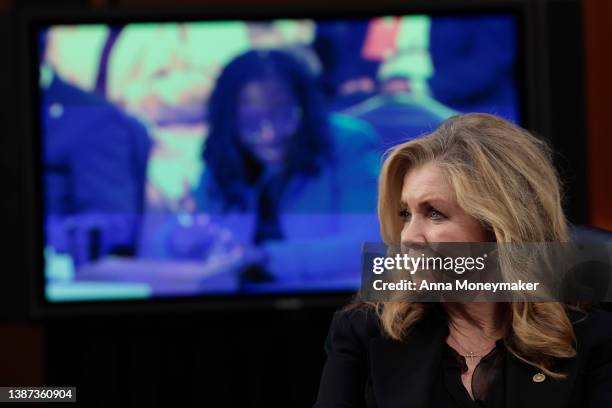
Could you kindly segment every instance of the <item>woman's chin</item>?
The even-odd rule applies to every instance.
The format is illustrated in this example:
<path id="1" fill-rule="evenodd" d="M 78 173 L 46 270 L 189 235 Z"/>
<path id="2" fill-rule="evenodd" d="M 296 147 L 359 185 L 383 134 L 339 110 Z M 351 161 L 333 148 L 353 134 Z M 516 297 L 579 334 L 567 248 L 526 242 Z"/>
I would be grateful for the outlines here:
<path id="1" fill-rule="evenodd" d="M 257 158 L 260 163 L 266 166 L 273 166 L 278 165 L 282 163 L 285 157 L 284 152 L 274 149 L 275 150 L 269 149 L 262 149 L 257 152 Z"/>

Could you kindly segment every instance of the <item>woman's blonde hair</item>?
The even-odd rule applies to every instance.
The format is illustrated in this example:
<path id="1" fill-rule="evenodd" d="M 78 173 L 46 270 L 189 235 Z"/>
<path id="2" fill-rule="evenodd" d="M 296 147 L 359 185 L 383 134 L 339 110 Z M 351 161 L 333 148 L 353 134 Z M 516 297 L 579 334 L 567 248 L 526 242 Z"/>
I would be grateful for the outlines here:
<path id="1" fill-rule="evenodd" d="M 388 244 L 399 244 L 403 221 L 398 215 L 402 209 L 401 194 L 404 177 L 407 171 L 427 163 L 435 163 L 453 186 L 459 206 L 491 231 L 497 242 L 544 242 L 568 240 L 568 229 L 562 206 L 559 180 L 552 163 L 551 152 L 545 143 L 520 127 L 493 115 L 475 113 L 455 116 L 445 121 L 431 134 L 397 145 L 388 152 L 382 168 L 379 182 L 378 213 L 383 241 Z M 563 374 L 554 372 L 551 367 L 553 358 L 567 358 L 575 356 L 573 328 L 563 304 L 552 302 L 543 303 L 518 301 L 510 304 L 507 315 L 505 343 L 508 349 L 518 358 L 554 378 L 561 378 Z M 426 304 L 411 302 L 382 302 L 373 304 L 380 318 L 386 334 L 395 339 L 401 340 L 412 326 L 424 316 Z M 499 259 L 503 270 L 513 270 L 513 259 Z"/>

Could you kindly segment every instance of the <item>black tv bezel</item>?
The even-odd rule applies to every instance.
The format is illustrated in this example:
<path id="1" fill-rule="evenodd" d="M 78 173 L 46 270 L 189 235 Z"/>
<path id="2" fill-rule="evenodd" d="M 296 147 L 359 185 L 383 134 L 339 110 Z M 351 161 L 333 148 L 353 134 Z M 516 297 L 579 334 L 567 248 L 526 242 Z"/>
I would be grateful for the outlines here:
<path id="1" fill-rule="evenodd" d="M 43 26 L 66 24 L 115 24 L 149 22 L 182 22 L 197 21 L 352 18 L 392 15 L 426 14 L 431 15 L 467 15 L 509 13 L 517 16 L 518 24 L 517 82 L 520 88 L 520 110 L 523 127 L 541 132 L 545 130 L 545 104 L 541 96 L 545 56 L 542 52 L 542 28 L 536 24 L 537 11 L 529 0 L 448 1 L 379 2 L 375 5 L 359 2 L 350 6 L 309 4 L 241 6 L 239 10 L 235 8 L 183 8 L 175 10 L 75 10 L 32 12 L 25 14 L 21 21 L 21 55 L 24 96 L 23 122 L 25 126 L 26 146 L 25 152 L 26 228 L 29 237 L 27 267 L 31 280 L 30 295 L 31 317 L 35 319 L 72 316 L 104 316 L 122 314 L 144 314 L 261 310 L 297 310 L 305 308 L 336 307 L 345 303 L 354 295 L 355 291 L 303 293 L 283 293 L 248 295 L 216 295 L 161 297 L 142 299 L 50 302 L 45 298 L 43 219 L 43 193 L 40 125 L 36 29 Z"/>

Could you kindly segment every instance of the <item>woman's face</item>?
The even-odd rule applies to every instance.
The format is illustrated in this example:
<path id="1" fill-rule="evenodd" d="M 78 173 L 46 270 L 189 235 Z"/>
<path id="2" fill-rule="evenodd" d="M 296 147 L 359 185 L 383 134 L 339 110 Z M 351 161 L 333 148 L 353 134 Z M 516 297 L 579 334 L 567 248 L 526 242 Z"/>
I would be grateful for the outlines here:
<path id="1" fill-rule="evenodd" d="M 453 188 L 447 181 L 439 167 L 431 162 L 419 167 L 409 170 L 404 177 L 401 199 L 402 199 L 404 224 L 401 233 L 401 243 L 465 242 L 484 242 L 489 241 L 489 234 L 478 220 L 469 215 L 458 205 Z"/>
<path id="2" fill-rule="evenodd" d="M 265 166 L 281 164 L 285 158 L 291 140 L 299 126 L 301 118 L 301 112 L 296 99 L 290 88 L 283 82 L 273 79 L 252 81 L 244 86 L 239 96 L 238 116 L 239 134 L 240 140 L 244 147 L 248 149 L 258 162 Z"/>

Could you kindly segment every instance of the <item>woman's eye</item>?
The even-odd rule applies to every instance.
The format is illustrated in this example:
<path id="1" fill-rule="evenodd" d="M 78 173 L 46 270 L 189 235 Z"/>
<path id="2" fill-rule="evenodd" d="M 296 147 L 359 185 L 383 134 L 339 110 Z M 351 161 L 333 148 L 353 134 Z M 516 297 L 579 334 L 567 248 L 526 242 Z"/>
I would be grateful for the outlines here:
<path id="1" fill-rule="evenodd" d="M 435 220 L 439 220 L 444 218 L 444 215 L 440 212 L 434 209 L 431 209 L 429 215 L 430 219 Z"/>
<path id="2" fill-rule="evenodd" d="M 411 213 L 407 210 L 402 210 L 399 212 L 399 216 L 403 218 L 404 218 L 405 221 L 408 221 L 411 216 Z"/>

